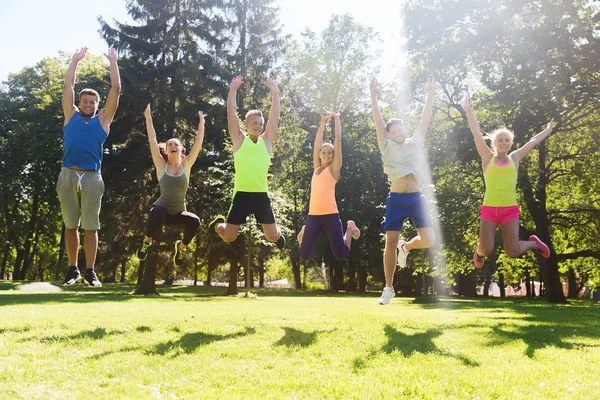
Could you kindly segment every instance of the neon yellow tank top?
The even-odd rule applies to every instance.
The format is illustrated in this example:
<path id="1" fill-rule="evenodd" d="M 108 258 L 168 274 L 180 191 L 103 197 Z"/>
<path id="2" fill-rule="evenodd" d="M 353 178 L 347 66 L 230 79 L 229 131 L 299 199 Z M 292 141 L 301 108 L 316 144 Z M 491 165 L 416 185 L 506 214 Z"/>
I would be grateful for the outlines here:
<path id="1" fill-rule="evenodd" d="M 509 157 L 509 165 L 497 165 L 495 162 L 496 158 L 494 155 L 483 174 L 486 188 L 483 203 L 484 206 L 497 207 L 507 207 L 517 205 L 516 192 L 517 174 L 517 170 L 513 160 Z"/>
<path id="2" fill-rule="evenodd" d="M 256 144 L 247 136 L 243 141 L 241 146 L 234 154 L 234 168 L 235 172 L 234 185 L 234 194 L 239 191 L 246 192 L 268 192 L 267 177 L 271 157 L 268 151 L 263 138 L 259 137 Z"/>

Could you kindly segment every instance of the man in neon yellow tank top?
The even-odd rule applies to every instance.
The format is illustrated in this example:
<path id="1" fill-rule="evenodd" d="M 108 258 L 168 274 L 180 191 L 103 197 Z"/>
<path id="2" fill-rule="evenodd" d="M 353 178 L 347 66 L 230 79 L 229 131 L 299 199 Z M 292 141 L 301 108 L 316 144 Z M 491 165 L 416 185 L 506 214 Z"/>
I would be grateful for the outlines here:
<path id="1" fill-rule="evenodd" d="M 228 129 L 233 146 L 235 177 L 233 199 L 227 218 L 219 214 L 208 226 L 213 228 L 225 242 L 233 242 L 239 234 L 241 224 L 245 222 L 248 215 L 254 214 L 257 220 L 262 226 L 266 239 L 272 242 L 276 242 L 278 248 L 284 248 L 285 240 L 277 226 L 268 195 L 267 175 L 271 157 L 273 144 L 276 140 L 280 113 L 280 97 L 279 90 L 275 82 L 269 77 L 266 82 L 271 92 L 272 102 L 269 118 L 266 128 L 263 133 L 264 120 L 261 110 L 251 110 L 246 114 L 245 123 L 246 134 L 240 128 L 240 122 L 237 112 L 236 92 L 243 82 L 242 76 L 237 76 L 232 80 L 227 101 Z"/>
<path id="2" fill-rule="evenodd" d="M 484 137 L 476 120 L 469 97 L 465 95 L 463 101 L 463 105 L 476 146 L 478 152 L 481 158 L 484 180 L 486 188 L 483 203 L 481 210 L 479 241 L 473 255 L 473 262 L 477 268 L 482 268 L 484 264 L 484 257 L 491 255 L 494 249 L 496 231 L 499 225 L 503 233 L 504 247 L 507 256 L 514 258 L 518 257 L 529 251 L 536 251 L 546 258 L 550 256 L 550 248 L 536 236 L 532 234 L 527 241 L 519 240 L 519 207 L 517 203 L 516 188 L 518 169 L 520 161 L 526 157 L 532 149 L 542 142 L 553 132 L 553 119 L 549 122 L 546 129 L 532 137 L 530 141 L 520 148 L 509 153 L 513 143 L 514 132 L 506 128 L 497 129 Z M 491 143 L 491 148 L 486 144 L 485 139 L 489 139 Z"/>

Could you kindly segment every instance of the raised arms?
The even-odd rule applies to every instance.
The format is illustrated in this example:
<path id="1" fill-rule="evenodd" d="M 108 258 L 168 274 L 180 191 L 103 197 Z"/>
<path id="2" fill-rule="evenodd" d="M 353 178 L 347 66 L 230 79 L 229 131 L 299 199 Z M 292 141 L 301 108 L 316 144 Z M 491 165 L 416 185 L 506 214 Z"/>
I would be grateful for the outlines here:
<path id="1" fill-rule="evenodd" d="M 553 118 L 547 125 L 547 128 L 534 136 L 525 145 L 511 153 L 511 158 L 512 156 L 514 162 L 517 163 L 528 155 L 531 150 L 542 142 L 552 133 L 553 129 Z"/>
<path id="2" fill-rule="evenodd" d="M 378 91 L 377 82 L 375 77 L 373 77 L 370 86 L 370 93 L 372 108 L 374 123 L 375 121 L 378 142 L 382 140 L 386 137 L 385 123 L 382 116 L 377 100 L 377 95 Z"/>
<path id="3" fill-rule="evenodd" d="M 202 147 L 205 129 L 205 119 L 203 114 L 200 110 L 198 113 L 199 118 L 199 122 L 196 136 L 192 147 L 187 157 L 183 160 L 183 164 L 186 173 L 189 177 L 191 172 L 191 168 L 195 162 L 197 158 Z"/>
<path id="4" fill-rule="evenodd" d="M 150 104 L 148 104 L 144 112 L 146 122 L 147 132 L 152 158 L 155 166 L 157 179 L 160 180 L 160 176 L 165 168 L 166 162 L 160 154 L 158 143 L 156 139 L 156 133 L 153 124 L 151 113 Z"/>
<path id="5" fill-rule="evenodd" d="M 432 117 L 433 113 L 433 102 L 435 94 L 436 81 L 434 77 L 431 77 L 429 81 L 426 85 L 426 91 L 427 93 L 425 106 L 423 110 L 421 115 L 421 119 L 416 132 L 415 138 L 423 143 L 428 130 L 428 127 Z"/>
<path id="6" fill-rule="evenodd" d="M 482 160 L 482 166 L 487 166 L 491 160 L 493 156 L 493 152 L 488 146 L 483 137 L 478 123 L 474 115 L 471 102 L 468 95 L 465 95 L 463 99 L 463 108 L 466 114 L 469 126 L 473 135 L 478 153 Z"/>
<path id="7" fill-rule="evenodd" d="M 271 78 L 267 78 L 266 83 L 270 90 L 272 97 L 272 103 L 269 116 L 264 135 L 264 138 L 268 148 L 270 148 L 275 141 L 277 137 L 277 133 L 280 116 L 280 92 L 278 88 L 276 83 Z"/>
<path id="8" fill-rule="evenodd" d="M 314 170 L 317 170 L 321 165 L 320 156 L 320 152 L 323 141 L 323 137 L 325 128 L 327 122 L 331 117 L 330 113 L 327 115 L 321 116 L 320 124 L 315 137 L 314 145 L 313 158 Z"/>
<path id="9" fill-rule="evenodd" d="M 341 134 L 341 124 L 340 120 L 339 115 L 331 111 L 330 115 L 334 117 L 335 121 L 335 129 L 334 152 L 334 157 L 332 163 L 332 174 L 336 182 L 340 177 L 340 173 L 342 165 L 342 157 Z"/>
<path id="10" fill-rule="evenodd" d="M 77 65 L 85 56 L 87 51 L 87 47 L 83 47 L 82 49 L 76 50 L 72 57 L 72 59 L 66 73 L 62 98 L 62 106 L 65 119 L 64 124 L 66 126 L 72 117 L 78 110 L 75 104 L 74 86 L 75 82 Z"/>
<path id="11" fill-rule="evenodd" d="M 107 97 L 105 108 L 99 113 L 99 118 L 105 132 L 109 133 L 110 129 L 110 125 L 116 112 L 118 106 L 121 89 L 120 76 L 117 63 L 117 51 L 113 48 L 109 48 L 107 54 L 105 52 L 104 56 L 109 60 L 110 70 L 111 88 Z"/>
<path id="12" fill-rule="evenodd" d="M 227 100 L 228 131 L 233 144 L 233 152 L 237 151 L 241 146 L 244 139 L 244 136 L 240 128 L 240 121 L 237 112 L 237 102 L 236 98 L 237 90 L 243 83 L 243 79 L 241 76 L 237 76 L 230 82 L 230 88 Z"/>

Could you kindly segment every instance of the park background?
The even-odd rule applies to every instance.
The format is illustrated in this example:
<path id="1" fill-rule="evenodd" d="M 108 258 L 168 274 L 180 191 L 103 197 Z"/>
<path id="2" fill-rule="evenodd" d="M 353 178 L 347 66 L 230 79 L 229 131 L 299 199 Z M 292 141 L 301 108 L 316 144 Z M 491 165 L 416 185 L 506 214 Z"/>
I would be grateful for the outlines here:
<path id="1" fill-rule="evenodd" d="M 527 296 L 534 294 L 529 283 L 542 282 L 541 294 L 554 303 L 594 290 L 600 279 L 599 101 L 600 1 L 477 1 L 333 2 L 329 4 L 260 0 L 141 0 L 122 2 L 103 2 L 105 9 L 62 3 L 62 9 L 26 8 L 26 2 L 14 3 L 3 16 L 3 41 L 22 44 L 4 55 L 0 96 L 0 208 L 1 278 L 7 273 L 15 280 L 60 281 L 67 268 L 59 204 L 55 189 L 62 156 L 62 115 L 60 101 L 65 72 L 74 48 L 89 46 L 92 51 L 79 66 L 75 91 L 92 86 L 105 98 L 109 88 L 108 64 L 101 53 L 108 45 L 118 48 L 123 95 L 105 147 L 102 172 L 106 187 L 102 206 L 97 271 L 102 282 L 140 282 L 145 268 L 133 255 L 141 241 L 148 209 L 159 194 L 144 127 L 143 108 L 151 102 L 158 139 L 181 138 L 189 149 L 197 124 L 197 110 L 208 117 L 203 150 L 192 171 L 187 207 L 204 222 L 181 267 L 176 269 L 168 259 L 179 231 L 168 227 L 158 239 L 156 277 L 162 281 L 229 282 L 228 293 L 235 294 L 240 280 L 251 286 L 286 277 L 295 288 L 318 288 L 326 271 L 326 289 L 356 292 L 380 289 L 383 283 L 381 222 L 388 188 L 376 143 L 367 84 L 374 74 L 382 80 L 384 117 L 404 117 L 409 132 L 416 128 L 423 103 L 425 82 L 433 74 L 438 82 L 434 112 L 426 142 L 429 169 L 425 187 L 437 228 L 438 243 L 433 249 L 411 252 L 407 269 L 397 272 L 395 286 L 402 296 L 454 292 L 471 297 L 494 281 L 502 288 L 524 282 Z M 227 210 L 233 186 L 232 153 L 226 129 L 225 101 L 230 79 L 237 74 L 246 78 L 238 96 L 239 114 L 258 107 L 267 115 L 271 99 L 263 79 L 272 75 L 282 91 L 282 113 L 269 181 L 276 216 L 288 240 L 283 253 L 265 241 L 255 221 L 249 220 L 237 241 L 227 245 L 205 227 L 212 217 Z M 480 163 L 460 102 L 465 91 L 471 93 L 477 118 L 485 132 L 504 125 L 516 131 L 515 146 L 522 145 L 554 118 L 555 132 L 520 164 L 518 187 L 522 239 L 534 233 L 550 246 L 552 256 L 546 260 L 531 254 L 511 260 L 501 251 L 502 235 L 497 236 L 497 250 L 480 272 L 470 261 L 477 240 L 479 208 L 484 192 Z M 346 261 L 335 261 L 323 236 L 313 258 L 300 262 L 296 238 L 307 213 L 312 167 L 312 145 L 320 114 L 329 109 L 338 110 L 342 121 L 344 163 L 336 194 L 342 220 L 354 219 L 363 232 Z M 63 38 L 40 50 L 37 43 L 56 34 Z M 92 22 L 77 19 L 80 14 L 94 15 Z"/>

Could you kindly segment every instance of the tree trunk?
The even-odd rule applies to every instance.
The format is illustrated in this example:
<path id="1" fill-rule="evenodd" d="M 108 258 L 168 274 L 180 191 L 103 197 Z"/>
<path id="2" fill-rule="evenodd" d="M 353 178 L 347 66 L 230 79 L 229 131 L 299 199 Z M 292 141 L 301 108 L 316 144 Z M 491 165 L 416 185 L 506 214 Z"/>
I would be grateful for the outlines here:
<path id="1" fill-rule="evenodd" d="M 125 258 L 124 257 L 121 261 L 121 270 L 120 283 L 125 283 L 126 269 L 127 259 Z"/>
<path id="2" fill-rule="evenodd" d="M 498 283 L 500 292 L 500 296 L 501 298 L 505 298 L 506 296 L 505 289 L 504 274 L 501 272 L 499 272 L 498 275 Z"/>
<path id="3" fill-rule="evenodd" d="M 358 291 L 362 293 L 366 292 L 367 275 L 366 270 L 362 261 L 358 263 Z"/>
<path id="4" fill-rule="evenodd" d="M 151 251 L 147 258 L 143 264 L 145 264 L 145 271 L 141 285 L 137 288 L 134 294 L 139 295 L 143 295 L 150 296 L 159 295 L 156 289 L 155 283 L 156 273 L 158 261 L 158 255 L 155 251 Z M 142 269 L 141 264 L 140 266 L 140 272 Z"/>
<path id="5" fill-rule="evenodd" d="M 483 295 L 484 297 L 488 297 L 489 295 L 489 287 L 491 283 L 491 279 L 489 277 L 484 280 L 483 289 Z"/>
<path id="6" fill-rule="evenodd" d="M 227 291 L 227 295 L 237 295 L 238 293 L 237 285 L 238 273 L 238 266 L 237 257 L 231 255 L 230 260 L 230 264 L 229 283 Z"/>
<path id="7" fill-rule="evenodd" d="M 294 284 L 296 289 L 300 289 L 303 287 L 302 284 L 301 273 L 300 268 L 301 262 L 299 256 L 297 255 L 297 250 L 295 255 L 292 258 L 292 269 L 294 277 Z"/>
<path id="8" fill-rule="evenodd" d="M 476 274 L 474 270 L 468 274 L 458 274 L 458 294 L 463 296 L 470 297 L 477 297 L 476 280 Z"/>
<path id="9" fill-rule="evenodd" d="M 525 274 L 525 281 L 526 295 L 527 297 L 531 297 L 531 277 L 530 273 L 528 269 L 526 269 Z"/>
<path id="10" fill-rule="evenodd" d="M 264 288 L 265 286 L 265 266 L 264 259 L 261 255 L 259 258 L 259 288 Z"/>
<path id="11" fill-rule="evenodd" d="M 572 267 L 569 267 L 567 275 L 568 277 L 568 298 L 577 298 L 576 277 L 575 273 Z"/>
<path id="12" fill-rule="evenodd" d="M 25 250 L 22 246 L 17 251 L 17 255 L 14 268 L 13 271 L 13 280 L 19 280 L 20 277 L 21 265 L 23 261 Z"/>
<path id="13" fill-rule="evenodd" d="M 4 245 L 3 257 L 2 266 L 0 272 L 0 279 L 5 279 L 6 264 L 8 259 L 8 256 L 10 248 L 10 242 L 6 241 Z"/>

